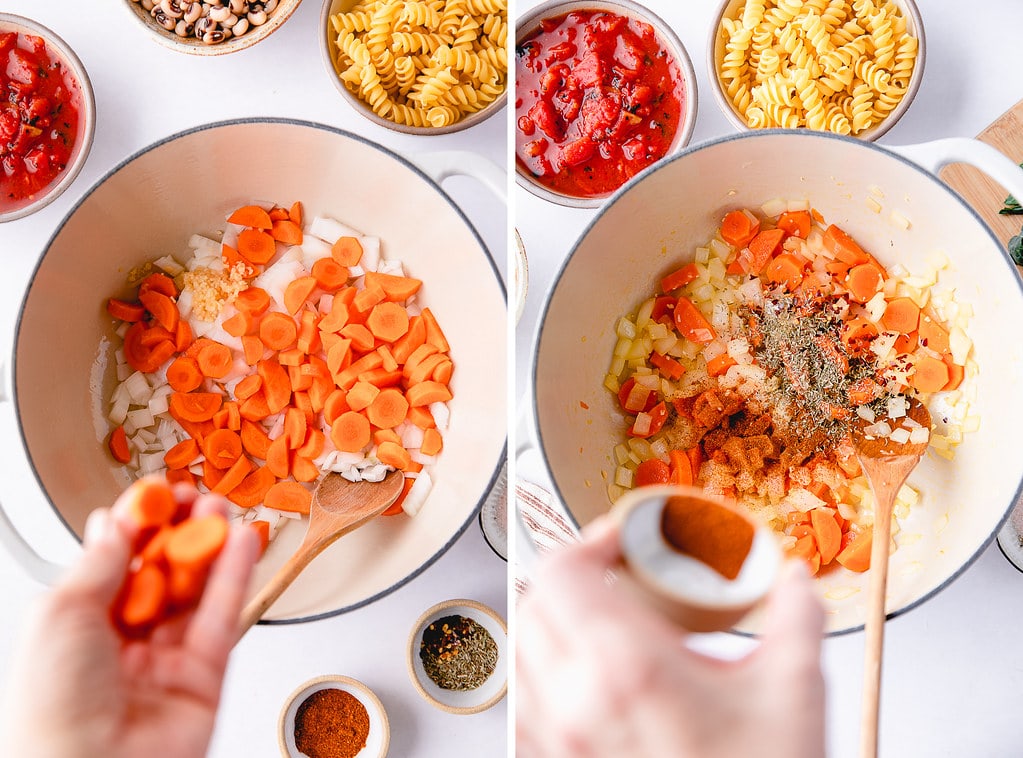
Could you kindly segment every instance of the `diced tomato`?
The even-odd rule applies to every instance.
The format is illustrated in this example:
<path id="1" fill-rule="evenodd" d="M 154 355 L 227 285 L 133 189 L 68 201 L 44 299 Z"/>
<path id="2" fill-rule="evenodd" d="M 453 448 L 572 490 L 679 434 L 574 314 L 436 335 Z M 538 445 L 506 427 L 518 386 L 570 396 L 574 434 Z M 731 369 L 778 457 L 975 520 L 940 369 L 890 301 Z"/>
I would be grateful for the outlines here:
<path id="1" fill-rule="evenodd" d="M 652 458 L 641 462 L 636 469 L 634 482 L 636 486 L 643 486 L 668 483 L 670 481 L 671 473 L 669 465 L 660 459 Z"/>
<path id="2" fill-rule="evenodd" d="M 562 165 L 575 166 L 582 164 L 592 156 L 596 148 L 596 144 L 586 136 L 565 145 L 562 152 Z"/>
<path id="3" fill-rule="evenodd" d="M 637 410 L 632 410 L 627 407 L 628 399 L 636 383 L 635 378 L 631 377 L 623 383 L 619 390 L 619 399 L 621 407 L 629 413 L 637 413 Z M 650 391 L 646 399 L 645 406 L 641 409 L 644 411 L 650 411 L 657 403 L 657 392 Z"/>
<path id="4" fill-rule="evenodd" d="M 633 423 L 628 432 L 632 436 L 647 438 L 653 435 L 660 431 L 666 421 L 668 414 L 667 406 L 663 400 L 654 406 L 650 411 L 641 412 Z"/>

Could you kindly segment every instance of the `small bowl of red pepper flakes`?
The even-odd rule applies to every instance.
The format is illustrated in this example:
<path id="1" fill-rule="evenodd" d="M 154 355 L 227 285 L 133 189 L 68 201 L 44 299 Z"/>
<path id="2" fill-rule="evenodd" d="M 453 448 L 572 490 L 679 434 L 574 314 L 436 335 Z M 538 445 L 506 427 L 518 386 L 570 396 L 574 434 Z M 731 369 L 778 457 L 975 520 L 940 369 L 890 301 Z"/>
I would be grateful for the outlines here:
<path id="1" fill-rule="evenodd" d="M 596 207 L 635 175 L 688 144 L 696 124 L 697 88 L 694 67 L 680 39 L 662 19 L 632 0 L 556 0 L 538 5 L 517 22 L 515 114 L 516 134 L 516 177 L 518 184 L 539 197 L 570 207 Z"/>
<path id="2" fill-rule="evenodd" d="M 0 12 L 0 222 L 22 218 L 49 204 L 69 187 L 84 164 L 92 144 L 95 122 L 95 99 L 86 70 L 73 50 L 54 32 L 33 20 Z"/>

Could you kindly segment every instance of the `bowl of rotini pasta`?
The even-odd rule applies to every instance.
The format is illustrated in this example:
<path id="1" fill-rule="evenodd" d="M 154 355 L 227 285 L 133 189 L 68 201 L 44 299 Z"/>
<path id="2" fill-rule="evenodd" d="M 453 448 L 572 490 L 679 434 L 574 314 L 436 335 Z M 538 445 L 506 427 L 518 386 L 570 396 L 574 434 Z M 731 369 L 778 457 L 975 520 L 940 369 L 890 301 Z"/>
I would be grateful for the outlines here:
<path id="1" fill-rule="evenodd" d="M 911 0 L 724 0 L 713 24 L 708 54 L 714 94 L 725 116 L 740 130 L 767 128 L 803 128 L 875 140 L 892 128 L 912 103 L 923 75 L 925 56 L 925 34 L 919 10 Z"/>
<path id="2" fill-rule="evenodd" d="M 507 0 L 453 0 L 380 3 L 363 0 L 325 0 L 321 16 L 321 49 L 328 74 L 343 97 L 362 115 L 381 126 L 406 133 L 428 135 L 446 134 L 475 126 L 501 109 L 506 101 L 508 24 Z"/>
<path id="3" fill-rule="evenodd" d="M 302 0 L 121 0 L 132 15 L 161 45 L 183 53 L 201 56 L 216 56 L 247 49 L 272 34 L 294 13 Z"/>

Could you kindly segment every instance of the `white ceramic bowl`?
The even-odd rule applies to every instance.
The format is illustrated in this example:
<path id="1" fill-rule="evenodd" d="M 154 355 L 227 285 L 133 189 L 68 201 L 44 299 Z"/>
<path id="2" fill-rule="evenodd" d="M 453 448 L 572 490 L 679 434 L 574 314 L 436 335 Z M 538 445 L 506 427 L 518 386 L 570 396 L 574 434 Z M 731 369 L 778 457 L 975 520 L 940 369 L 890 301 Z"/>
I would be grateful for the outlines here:
<path id="1" fill-rule="evenodd" d="M 120 0 L 138 24 L 158 43 L 177 52 L 206 57 L 217 56 L 248 49 L 266 38 L 278 29 L 288 20 L 298 7 L 302 0 L 280 0 L 272 11 L 266 14 L 266 22 L 259 25 L 252 25 L 241 35 L 228 37 L 222 41 L 214 44 L 207 44 L 190 33 L 186 36 L 179 35 L 172 29 L 163 28 L 139 0 Z M 215 30 L 222 30 L 223 26 L 219 24 Z M 154 5 L 160 6 L 159 0 L 155 0 Z"/>
<path id="2" fill-rule="evenodd" d="M 450 423 L 432 473 L 435 486 L 417 516 L 376 518 L 322 552 L 263 617 L 274 622 L 306 620 L 359 607 L 397 588 L 434 562 L 475 519 L 481 502 L 498 477 L 505 449 L 506 302 L 496 265 L 469 221 L 433 180 L 407 160 L 361 138 L 327 126 L 288 120 L 252 119 L 211 124 L 174 135 L 130 157 L 101 179 L 60 224 L 46 247 L 25 294 L 16 330 L 12 394 L 28 459 L 57 515 L 79 536 L 90 509 L 111 504 L 130 479 L 105 450 L 107 399 L 115 379 L 111 356 L 112 324 L 103 307 L 107 297 L 128 295 L 126 276 L 134 267 L 167 253 L 181 254 L 193 232 L 215 233 L 231 210 L 255 199 L 302 203 L 308 218 L 328 214 L 367 234 L 380 236 L 384 256 L 402 260 L 409 274 L 422 278 L 421 303 L 433 309 L 448 339 L 455 368 L 451 382 Z M 253 587 L 261 586 L 293 554 L 305 531 L 305 520 L 286 525 L 257 566 Z M 339 177 L 360 176 L 359 191 L 347 191 Z M 41 350 L 59 333 L 61 350 Z"/>
<path id="3" fill-rule="evenodd" d="M 78 85 L 76 99 L 79 112 L 79 123 L 75 146 L 67 165 L 35 199 L 6 211 L 0 211 L 0 223 L 25 217 L 48 205 L 63 193 L 75 180 L 85 163 L 92 147 L 96 121 L 96 102 L 90 79 L 82 62 L 66 42 L 50 29 L 30 19 L 7 13 L 0 13 L 0 32 L 15 32 L 41 37 Z"/>
<path id="4" fill-rule="evenodd" d="M 666 152 L 667 157 L 687 146 L 695 128 L 698 105 L 697 77 L 687 50 L 672 28 L 658 16 L 641 4 L 630 0 L 549 0 L 533 8 L 518 19 L 516 26 L 516 47 L 535 33 L 545 19 L 555 18 L 577 11 L 602 11 L 639 20 L 653 27 L 663 48 L 669 52 L 675 61 L 685 85 L 686 100 L 678 128 Z M 552 202 L 575 208 L 592 208 L 601 205 L 611 193 L 595 196 L 581 197 L 555 191 L 538 182 L 526 168 L 516 161 L 516 180 L 519 185 L 535 195 Z"/>
<path id="5" fill-rule="evenodd" d="M 914 0 L 893 0 L 894 4 L 900 9 L 906 20 L 908 31 L 918 39 L 918 48 L 914 67 L 907 90 L 896 107 L 880 122 L 854 135 L 860 139 L 871 141 L 878 139 L 895 125 L 908 109 L 916 95 L 923 78 L 926 53 L 926 40 L 922 18 Z M 728 96 L 720 75 L 727 39 L 721 32 L 721 22 L 725 15 L 733 16 L 745 0 L 724 0 L 721 4 L 710 30 L 707 52 L 708 73 L 711 79 L 711 89 L 718 105 L 729 122 L 739 131 L 748 131 L 752 129 Z"/>
<path id="6" fill-rule="evenodd" d="M 357 758 L 384 758 L 388 752 L 390 737 L 390 729 L 388 717 L 382 703 L 373 691 L 363 683 L 350 677 L 338 675 L 326 675 L 309 680 L 296 689 L 287 699 L 279 717 L 278 739 L 283 758 L 303 758 L 306 754 L 299 751 L 295 743 L 295 720 L 298 709 L 309 696 L 318 691 L 328 689 L 337 689 L 347 692 L 359 700 L 366 708 L 369 718 L 369 728 L 365 747 L 357 754 Z"/>
<path id="7" fill-rule="evenodd" d="M 344 69 L 339 62 L 338 36 L 331 21 L 331 17 L 340 12 L 346 12 L 356 5 L 356 0 L 323 0 L 319 24 L 319 32 L 321 56 L 328 75 L 342 97 L 353 109 L 373 123 L 391 130 L 413 135 L 430 136 L 449 134 L 461 131 L 482 123 L 504 108 L 507 101 L 507 86 L 510 81 L 510 75 L 506 71 L 504 91 L 494 100 L 479 110 L 465 115 L 457 121 L 445 126 L 413 126 L 397 123 L 391 119 L 380 116 L 362 99 L 346 87 L 340 76 Z M 512 55 L 508 54 L 508 64 L 512 65 Z"/>
<path id="8" fill-rule="evenodd" d="M 610 200 L 584 231 L 557 276 L 541 314 L 533 370 L 534 413 L 539 445 L 561 500 L 577 524 L 585 524 L 611 507 L 604 484 L 614 471 L 613 447 L 625 437 L 625 422 L 603 383 L 616 340 L 615 325 L 620 316 L 638 307 L 653 283 L 706 241 L 728 209 L 759 206 L 771 198 L 809 199 L 828 221 L 843 227 L 885 265 L 899 261 L 911 271 L 924 268 L 934 250 L 943 250 L 952 262 L 938 283 L 975 308 L 968 328 L 979 370 L 971 413 L 981 416 L 980 430 L 967 434 L 952 463 L 928 454 L 909 480 L 923 495 L 902 526 L 903 544 L 892 554 L 887 608 L 890 615 L 911 608 L 947 585 L 987 546 L 1022 490 L 1023 459 L 1014 453 L 1023 418 L 1023 404 L 1012 402 L 1005 393 L 1018 382 L 1023 364 L 1023 342 L 1010 337 L 1011 325 L 1023 323 L 1023 285 L 1006 252 L 976 214 L 934 175 L 942 164 L 962 160 L 978 164 L 1012 192 L 1023 191 L 1023 172 L 991 148 L 971 140 L 949 140 L 894 152 L 859 140 L 810 131 L 770 130 L 743 134 L 698 145 L 647 170 Z M 816 583 L 827 609 L 827 629 L 833 632 L 855 629 L 864 623 L 867 574 L 854 574 L 842 568 L 819 579 Z M 874 186 L 885 193 L 880 214 L 865 203 Z M 891 218 L 894 211 L 910 222 L 906 229 Z"/>
<path id="9" fill-rule="evenodd" d="M 408 667 L 410 678 L 417 691 L 435 707 L 452 714 L 473 714 L 489 709 L 498 703 L 507 693 L 509 649 L 506 624 L 502 617 L 490 607 L 476 601 L 464 599 L 454 599 L 439 603 L 425 611 L 413 625 L 408 644 Z M 481 686 L 473 690 L 458 691 L 441 688 L 426 673 L 419 655 L 424 631 L 434 621 L 450 615 L 459 615 L 473 620 L 486 629 L 497 645 L 498 654 L 496 666 L 493 672 Z"/>

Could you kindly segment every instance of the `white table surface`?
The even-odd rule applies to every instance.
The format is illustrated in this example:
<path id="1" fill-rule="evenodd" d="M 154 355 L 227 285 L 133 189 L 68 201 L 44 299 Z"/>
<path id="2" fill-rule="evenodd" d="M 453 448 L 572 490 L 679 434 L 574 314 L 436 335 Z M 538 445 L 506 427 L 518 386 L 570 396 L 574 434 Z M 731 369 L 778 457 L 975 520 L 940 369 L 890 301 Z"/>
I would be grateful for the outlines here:
<path id="1" fill-rule="evenodd" d="M 1023 755 L 1023 636 L 1023 579 L 992 544 L 962 576 L 940 594 L 887 624 L 880 733 L 881 755 L 909 757 L 1007 757 Z M 879 144 L 904 145 L 951 136 L 973 137 L 1023 96 L 1023 80 L 1019 80 L 1023 3 L 1007 0 L 968 4 L 952 0 L 920 0 L 928 48 L 923 84 L 910 110 Z M 519 393 L 528 390 L 529 369 L 538 316 L 555 274 L 594 212 L 564 208 L 539 199 L 517 186 L 512 199 L 512 214 L 528 255 L 530 277 L 525 310 L 516 335 L 516 386 Z M 828 746 L 832 758 L 857 755 L 864 634 L 856 633 L 826 640 L 823 657 L 827 686 Z M 712 98 L 706 60 L 709 31 L 718 2 L 647 0 L 646 4 L 674 28 L 691 56 L 698 76 L 699 112 L 692 143 L 735 132 Z M 550 486 L 546 472 L 534 451 L 518 459 L 517 476 Z M 725 635 L 711 644 L 723 653 L 743 649 L 747 642 Z M 517 16 L 538 3 L 526 1 L 518 4 Z M 529 434 L 526 418 L 519 423 L 518 436 Z"/>
<path id="2" fill-rule="evenodd" d="M 121 0 L 83 3 L 51 0 L 0 0 L 0 10 L 32 18 L 51 28 L 71 45 L 86 66 L 96 95 L 98 119 L 94 145 L 84 170 L 65 194 L 35 215 L 0 226 L 0 363 L 7 364 L 15 321 L 30 274 L 56 226 L 79 198 L 114 165 L 160 138 L 199 124 L 236 117 L 275 116 L 316 121 L 352 131 L 404 155 L 459 149 L 474 151 L 504 166 L 506 160 L 507 108 L 484 123 L 455 135 L 419 137 L 399 134 L 370 123 L 340 98 L 320 57 L 319 1 L 306 0 L 282 27 L 251 50 L 202 59 L 166 49 L 144 34 Z M 210 755 L 216 758 L 279 756 L 276 731 L 279 712 L 286 697 L 307 678 L 335 672 L 361 679 L 377 693 L 388 712 L 391 726 L 391 755 L 414 758 L 505 755 L 509 708 L 506 698 L 489 711 L 471 716 L 449 715 L 420 698 L 407 675 L 405 653 L 410 626 L 429 606 L 446 599 L 465 596 L 505 612 L 507 597 L 506 563 L 491 551 L 474 521 L 450 550 L 416 579 L 372 605 L 334 618 L 299 625 L 255 627 L 239 644 L 232 658 Z M 32 545 L 51 559 L 67 563 L 78 548 L 41 496 L 25 461 L 9 403 L 0 403 L 0 488 L 4 505 Z M 508 225 L 506 205 L 471 180 L 455 177 L 443 185 L 480 232 L 496 261 L 504 267 Z M 32 581 L 8 555 L 0 553 L 0 681 L 5 683 L 19 619 L 44 588 Z"/>

